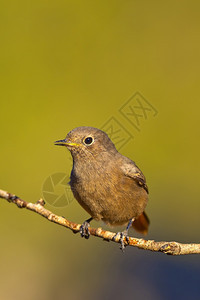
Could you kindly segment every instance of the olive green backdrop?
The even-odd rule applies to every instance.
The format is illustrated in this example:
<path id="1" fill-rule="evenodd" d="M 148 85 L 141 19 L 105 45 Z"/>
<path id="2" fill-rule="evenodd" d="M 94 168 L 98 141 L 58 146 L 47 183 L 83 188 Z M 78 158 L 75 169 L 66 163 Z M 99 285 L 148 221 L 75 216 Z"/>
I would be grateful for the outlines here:
<path id="1" fill-rule="evenodd" d="M 91 1 L 3 1 L 0 5 L 0 26 L 1 30 L 0 105 L 0 152 L 0 188 L 16 194 L 25 200 L 34 202 L 43 196 L 43 186 L 47 177 L 60 172 L 69 175 L 71 168 L 70 154 L 64 149 L 53 146 L 54 141 L 65 137 L 67 132 L 77 126 L 87 126 L 102 127 L 111 117 L 118 121 L 133 137 L 119 151 L 137 162 L 146 176 L 150 191 L 150 197 L 147 212 L 151 220 L 151 226 L 147 238 L 158 240 L 175 240 L 185 242 L 199 242 L 199 229 L 200 193 L 199 189 L 200 169 L 200 133 L 199 129 L 200 91 L 199 79 L 200 61 L 200 6 L 199 1 Z M 120 299 L 134 297 L 140 299 L 197 299 L 200 292 L 198 280 L 200 273 L 200 260 L 199 256 L 171 257 L 127 247 L 125 254 L 121 253 L 117 244 L 107 243 L 93 237 L 87 241 L 61 227 L 51 223 L 37 215 L 0 200 L 1 235 L 0 260 L 0 299 L 94 299 L 111 298 Z M 138 91 L 158 113 L 147 112 L 147 118 L 141 113 L 139 131 L 121 114 L 120 109 Z M 47 202 L 46 208 L 75 222 L 83 222 L 88 216 L 70 195 L 69 204 L 58 206 Z M 101 223 L 92 222 L 92 226 L 106 226 Z M 57 186 L 57 194 L 62 193 L 62 187 Z M 132 230 L 131 235 L 138 235 Z"/>

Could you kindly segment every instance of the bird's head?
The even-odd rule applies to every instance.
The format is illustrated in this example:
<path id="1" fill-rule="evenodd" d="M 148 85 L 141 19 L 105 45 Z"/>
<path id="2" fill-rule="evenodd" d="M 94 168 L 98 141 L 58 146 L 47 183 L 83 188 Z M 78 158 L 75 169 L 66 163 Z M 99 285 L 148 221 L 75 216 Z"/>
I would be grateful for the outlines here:
<path id="1" fill-rule="evenodd" d="M 78 127 L 74 129 L 68 133 L 65 139 L 56 141 L 54 145 L 64 146 L 68 148 L 74 158 L 76 155 L 85 157 L 86 156 L 92 156 L 90 155 L 96 156 L 103 153 L 107 152 L 112 153 L 116 153 L 117 151 L 114 145 L 106 133 L 96 128 L 82 126 L 84 127 Z"/>

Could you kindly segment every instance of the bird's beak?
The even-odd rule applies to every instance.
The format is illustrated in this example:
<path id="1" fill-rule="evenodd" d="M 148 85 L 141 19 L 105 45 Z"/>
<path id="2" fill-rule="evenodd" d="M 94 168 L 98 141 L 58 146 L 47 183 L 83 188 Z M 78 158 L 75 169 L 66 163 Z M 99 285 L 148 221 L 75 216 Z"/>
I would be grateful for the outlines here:
<path id="1" fill-rule="evenodd" d="M 66 139 L 62 139 L 64 140 L 59 140 L 54 142 L 55 145 L 63 146 L 67 146 L 65 147 L 70 146 L 79 146 L 79 144 L 71 142 Z"/>
<path id="2" fill-rule="evenodd" d="M 55 145 L 65 146 L 67 141 L 66 139 L 62 139 L 64 140 L 59 140 L 54 142 Z"/>

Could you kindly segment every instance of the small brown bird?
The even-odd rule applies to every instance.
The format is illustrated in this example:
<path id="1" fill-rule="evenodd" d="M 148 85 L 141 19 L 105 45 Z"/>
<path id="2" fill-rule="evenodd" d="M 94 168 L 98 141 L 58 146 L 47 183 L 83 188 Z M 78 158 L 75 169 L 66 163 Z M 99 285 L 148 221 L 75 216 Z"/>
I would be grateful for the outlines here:
<path id="1" fill-rule="evenodd" d="M 124 249 L 123 237 L 126 236 L 128 240 L 128 230 L 131 225 L 138 231 L 145 234 L 148 230 L 149 221 L 147 216 L 144 211 L 148 200 L 148 189 L 144 175 L 132 160 L 120 154 L 116 149 L 114 145 L 105 132 L 93 127 L 78 127 L 69 132 L 64 140 L 55 141 L 55 145 L 66 146 L 71 153 L 73 160 L 73 166 L 70 179 L 70 185 L 75 198 L 80 204 L 92 217 L 85 221 L 81 227 L 81 235 L 89 239 L 89 233 L 88 229 L 89 223 L 92 219 L 98 220 L 102 220 L 106 223 L 112 225 L 119 225 L 128 224 L 126 230 L 121 233 L 121 248 Z"/>

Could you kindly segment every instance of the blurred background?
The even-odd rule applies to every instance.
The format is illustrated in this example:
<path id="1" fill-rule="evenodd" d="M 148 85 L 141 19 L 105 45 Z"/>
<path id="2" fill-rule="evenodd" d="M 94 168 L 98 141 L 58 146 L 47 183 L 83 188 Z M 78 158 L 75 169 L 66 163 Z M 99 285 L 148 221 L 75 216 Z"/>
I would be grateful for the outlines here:
<path id="1" fill-rule="evenodd" d="M 199 191 L 200 167 L 200 133 L 199 129 L 200 91 L 199 79 L 200 61 L 200 2 L 196 1 L 127 1 L 45 1 L 3 0 L 0 5 L 1 43 L 0 51 L 1 61 L 0 76 L 1 156 L 0 188 L 16 194 L 26 201 L 35 202 L 41 197 L 46 197 L 46 208 L 75 222 L 82 223 L 88 216 L 59 179 L 67 180 L 72 166 L 70 155 L 65 149 L 53 146 L 53 141 L 64 138 L 68 131 L 78 126 L 92 126 L 102 128 L 109 133 L 116 131 L 115 141 L 123 154 L 135 161 L 145 174 L 150 192 L 150 199 L 146 210 L 151 221 L 148 239 L 199 243 L 200 211 Z M 123 255 L 119 249 L 119 245 L 92 237 L 86 240 L 66 229 L 49 222 L 40 216 L 0 200 L 1 236 L 0 261 L 0 299 L 87 299 L 131 299 L 200 299 L 200 257 L 196 255 L 173 257 L 128 247 Z M 93 222 L 91 226 L 106 226 L 100 222 Z M 56 174 L 64 174 L 53 182 Z M 139 236 L 132 230 L 131 236 Z M 64 194 L 65 198 L 55 198 Z M 139 108 L 140 104 L 147 110 Z"/>

